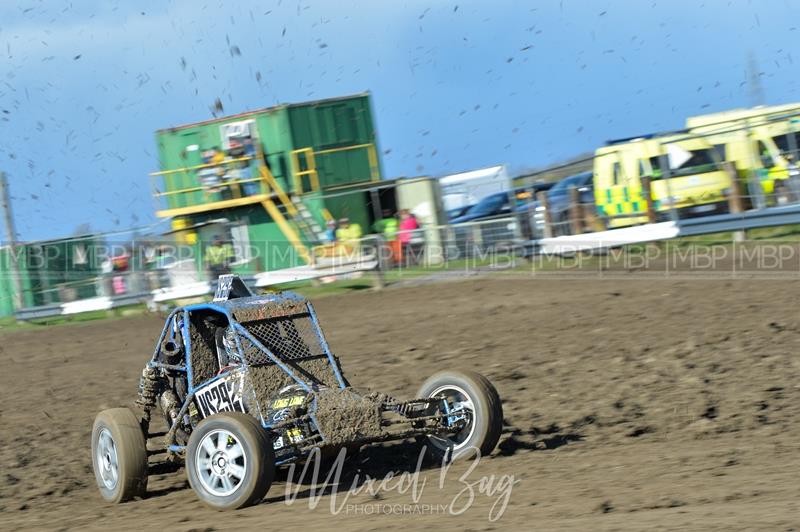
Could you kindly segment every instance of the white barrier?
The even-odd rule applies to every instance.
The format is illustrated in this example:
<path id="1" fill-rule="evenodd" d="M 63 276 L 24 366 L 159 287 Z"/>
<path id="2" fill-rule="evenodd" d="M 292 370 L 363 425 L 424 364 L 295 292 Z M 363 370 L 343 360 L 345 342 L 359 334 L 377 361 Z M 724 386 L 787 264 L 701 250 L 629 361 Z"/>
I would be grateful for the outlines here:
<path id="1" fill-rule="evenodd" d="M 543 254 L 565 254 L 583 251 L 611 248 L 625 245 L 677 238 L 680 232 L 678 225 L 671 221 L 623 228 L 592 233 L 545 238 L 538 240 L 539 252 Z"/>
<path id="2" fill-rule="evenodd" d="M 254 286 L 261 287 L 291 282 L 315 279 L 325 277 L 337 276 L 366 271 L 373 271 L 377 269 L 379 264 L 378 259 L 374 256 L 364 256 L 348 262 L 335 262 L 326 266 L 313 266 L 309 265 L 260 273 L 253 276 Z"/>

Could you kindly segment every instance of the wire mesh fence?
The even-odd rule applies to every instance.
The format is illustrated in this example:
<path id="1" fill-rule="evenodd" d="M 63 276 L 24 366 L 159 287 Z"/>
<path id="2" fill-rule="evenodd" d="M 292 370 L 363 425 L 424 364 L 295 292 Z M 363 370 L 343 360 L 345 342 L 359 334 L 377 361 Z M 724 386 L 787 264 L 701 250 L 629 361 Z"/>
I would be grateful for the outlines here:
<path id="1" fill-rule="evenodd" d="M 245 327 L 263 346 L 280 359 L 285 361 L 300 360 L 316 356 L 326 355 L 310 315 L 306 314 L 263 319 L 246 323 Z M 241 343 L 248 364 L 255 365 L 265 365 L 273 363 L 266 355 L 252 344 L 248 339 L 244 338 Z"/>

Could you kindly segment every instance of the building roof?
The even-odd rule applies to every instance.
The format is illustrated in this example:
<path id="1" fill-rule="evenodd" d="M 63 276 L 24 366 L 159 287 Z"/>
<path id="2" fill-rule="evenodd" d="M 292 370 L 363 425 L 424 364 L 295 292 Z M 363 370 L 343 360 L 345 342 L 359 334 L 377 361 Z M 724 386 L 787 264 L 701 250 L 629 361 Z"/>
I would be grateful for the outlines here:
<path id="1" fill-rule="evenodd" d="M 156 133 L 163 133 L 172 132 L 192 127 L 195 127 L 209 124 L 226 122 L 231 120 L 240 119 L 264 113 L 270 113 L 289 108 L 310 106 L 348 100 L 361 97 L 369 96 L 371 92 L 367 91 L 361 93 L 302 102 L 281 104 L 274 106 L 247 111 L 237 114 L 190 123 L 156 130 Z"/>
<path id="2" fill-rule="evenodd" d="M 785 119 L 787 116 L 773 116 L 776 115 L 793 115 L 800 112 L 800 103 L 794 103 L 771 106 L 759 106 L 752 108 L 741 108 L 695 116 L 688 117 L 686 123 L 688 128 L 695 128 L 703 126 L 721 125 L 739 120 L 755 118 L 759 118 L 765 120 L 769 120 L 770 118 Z"/>
<path id="3" fill-rule="evenodd" d="M 446 185 L 460 183 L 489 178 L 493 178 L 497 177 L 506 178 L 505 173 L 505 167 L 501 165 L 489 167 L 442 176 L 438 178 L 441 185 Z"/>

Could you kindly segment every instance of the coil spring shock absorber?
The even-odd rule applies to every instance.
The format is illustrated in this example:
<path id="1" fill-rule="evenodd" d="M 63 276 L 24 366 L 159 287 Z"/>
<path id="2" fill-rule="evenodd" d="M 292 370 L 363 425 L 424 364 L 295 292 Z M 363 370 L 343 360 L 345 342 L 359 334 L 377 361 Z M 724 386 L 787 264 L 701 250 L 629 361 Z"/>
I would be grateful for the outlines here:
<path id="1" fill-rule="evenodd" d="M 149 423 L 150 419 L 150 411 L 155 407 L 161 386 L 157 368 L 146 366 L 143 370 L 140 378 L 138 396 L 136 403 L 144 412 L 146 422 Z"/>

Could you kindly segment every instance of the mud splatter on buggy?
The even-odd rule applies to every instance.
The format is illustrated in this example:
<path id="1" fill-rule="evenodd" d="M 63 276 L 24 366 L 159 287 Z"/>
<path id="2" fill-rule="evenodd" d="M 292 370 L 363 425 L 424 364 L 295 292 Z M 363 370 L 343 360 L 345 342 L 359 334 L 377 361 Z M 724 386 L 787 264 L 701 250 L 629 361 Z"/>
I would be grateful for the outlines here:
<path id="1" fill-rule="evenodd" d="M 108 501 L 121 502 L 146 492 L 147 454 L 145 443 L 152 414 L 159 409 L 170 428 L 165 437 L 166 450 L 174 457 L 184 459 L 190 483 L 204 504 L 220 509 L 234 509 L 254 503 L 267 493 L 277 466 L 304 460 L 316 449 L 328 453 L 342 447 L 353 448 L 369 443 L 428 436 L 431 451 L 440 458 L 457 459 L 494 450 L 502 427 L 502 405 L 494 387 L 481 375 L 463 371 L 443 371 L 425 381 L 416 399 L 402 401 L 381 393 L 353 389 L 345 378 L 339 360 L 331 352 L 311 303 L 291 292 L 254 295 L 237 276 L 222 276 L 213 302 L 177 307 L 168 317 L 151 359 L 143 371 L 138 402 L 143 414 L 138 417 L 124 408 L 98 414 L 93 433 L 93 462 L 100 492 Z"/>

